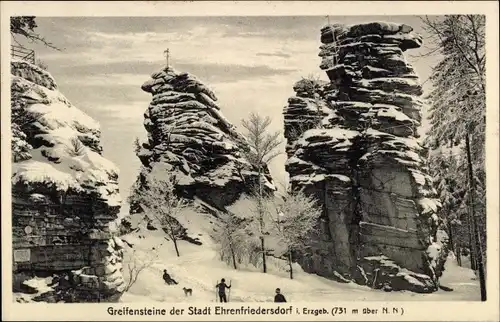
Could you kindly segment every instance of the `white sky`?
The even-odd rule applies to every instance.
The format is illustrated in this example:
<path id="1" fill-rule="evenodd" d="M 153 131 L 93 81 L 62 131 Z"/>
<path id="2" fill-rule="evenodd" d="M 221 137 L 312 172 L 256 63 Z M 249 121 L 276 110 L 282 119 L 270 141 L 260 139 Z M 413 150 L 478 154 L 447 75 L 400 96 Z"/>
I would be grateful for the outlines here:
<path id="1" fill-rule="evenodd" d="M 120 188 L 124 198 L 128 195 L 130 186 L 135 179 L 140 164 L 133 151 L 134 137 L 145 138 L 146 131 L 143 127 L 143 114 L 149 103 L 151 96 L 139 89 L 152 73 L 163 67 L 165 60 L 162 52 L 169 47 L 171 54 L 171 63 L 177 70 L 192 73 L 214 90 L 224 115 L 239 128 L 241 119 L 253 111 L 273 118 L 272 130 L 283 130 L 282 111 L 293 91 L 292 87 L 302 76 L 317 75 L 326 80 L 326 74 L 319 69 L 320 28 L 326 23 L 326 18 L 321 16 L 273 17 L 102 17 L 89 18 L 73 17 L 55 18 L 37 17 L 38 32 L 55 45 L 65 50 L 59 52 L 37 45 L 29 45 L 37 51 L 37 57 L 45 63 L 58 84 L 62 93 L 76 106 L 101 123 L 104 156 L 114 162 L 120 169 Z M 383 21 L 402 22 L 410 25 L 425 38 L 419 18 L 415 16 L 330 16 L 330 22 L 351 23 L 366 21 Z M 408 58 L 424 82 L 437 58 Z M 271 171 L 276 180 L 283 180 L 286 176 L 284 169 L 285 156 L 281 155 L 271 165 Z M 415 56 L 427 49 L 423 48 L 408 53 Z M 423 90 L 428 90 L 430 85 L 427 81 Z"/>

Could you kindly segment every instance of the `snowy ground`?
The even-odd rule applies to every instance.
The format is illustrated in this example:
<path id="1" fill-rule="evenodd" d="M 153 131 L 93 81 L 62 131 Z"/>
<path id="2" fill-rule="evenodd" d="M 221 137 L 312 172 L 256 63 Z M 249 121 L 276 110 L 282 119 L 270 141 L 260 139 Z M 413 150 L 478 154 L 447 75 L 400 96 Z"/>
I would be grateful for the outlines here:
<path id="1" fill-rule="evenodd" d="M 192 212 L 185 217 L 188 231 L 192 237 L 198 237 L 203 243 L 202 247 L 183 241 L 179 241 L 180 257 L 176 256 L 172 242 L 166 241 L 162 230 L 148 231 L 141 224 L 141 230 L 122 237 L 128 242 L 133 244 L 133 248 L 128 248 L 124 264 L 125 277 L 128 281 L 127 267 L 132 249 L 141 261 L 157 258 L 138 276 L 137 282 L 121 298 L 121 302 L 216 302 L 215 284 L 223 277 L 227 283 L 231 280 L 232 286 L 229 296 L 231 302 L 273 302 L 274 291 L 277 287 L 281 288 L 288 302 L 300 301 L 321 302 L 332 300 L 355 301 L 371 300 L 376 301 L 413 301 L 480 301 L 478 282 L 470 269 L 457 266 L 453 258 L 448 259 L 445 273 L 441 280 L 441 284 L 454 289 L 452 292 L 438 291 L 432 294 L 418 294 L 410 292 L 387 292 L 372 289 L 352 283 L 346 284 L 336 282 L 311 274 L 304 273 L 298 266 L 294 268 L 294 279 L 290 280 L 287 273 L 284 269 L 285 263 L 277 260 L 269 259 L 267 274 L 261 273 L 258 269 L 249 267 L 235 270 L 218 259 L 216 248 L 208 235 L 212 227 L 210 216 Z M 162 279 L 163 269 L 167 269 L 169 273 L 180 284 L 172 286 L 166 285 Z M 182 287 L 193 288 L 193 297 L 185 297 Z"/>

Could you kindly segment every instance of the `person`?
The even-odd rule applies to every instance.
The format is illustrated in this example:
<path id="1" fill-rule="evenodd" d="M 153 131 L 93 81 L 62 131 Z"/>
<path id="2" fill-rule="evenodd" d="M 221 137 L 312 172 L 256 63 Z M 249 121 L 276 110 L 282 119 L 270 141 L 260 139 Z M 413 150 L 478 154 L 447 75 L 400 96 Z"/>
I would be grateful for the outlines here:
<path id="1" fill-rule="evenodd" d="M 178 282 L 176 281 L 168 274 L 166 269 L 164 269 L 164 271 L 163 278 L 165 282 L 169 285 L 174 284 L 178 284 Z"/>
<path id="2" fill-rule="evenodd" d="M 277 288 L 276 290 L 276 294 L 274 298 L 274 302 L 278 302 L 280 303 L 282 302 L 286 302 L 286 300 L 283 294 L 281 294 L 280 289 L 281 288 Z"/>
<path id="3" fill-rule="evenodd" d="M 226 288 L 230 289 L 231 287 L 231 285 L 229 285 L 229 286 L 225 284 L 225 280 L 226 279 L 222 278 L 220 284 L 219 282 L 216 286 L 217 289 L 218 287 L 218 293 L 220 301 L 221 302 L 227 302 L 227 300 L 225 290 Z"/>

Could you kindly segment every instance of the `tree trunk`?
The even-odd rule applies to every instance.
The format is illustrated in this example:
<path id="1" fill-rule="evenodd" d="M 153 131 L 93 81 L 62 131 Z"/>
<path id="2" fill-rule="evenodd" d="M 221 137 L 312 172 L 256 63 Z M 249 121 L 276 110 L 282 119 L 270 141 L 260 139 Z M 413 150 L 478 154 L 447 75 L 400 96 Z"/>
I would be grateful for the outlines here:
<path id="1" fill-rule="evenodd" d="M 232 258 L 233 264 L 234 269 L 237 270 L 236 260 L 234 250 L 232 245 L 230 245 L 230 249 Z"/>
<path id="2" fill-rule="evenodd" d="M 453 226 L 449 223 L 447 223 L 449 239 L 449 247 L 453 250 L 451 251 L 455 251 L 455 246 L 454 248 L 455 243 L 454 239 Z M 446 216 L 449 217 L 449 215 Z"/>
<path id="3" fill-rule="evenodd" d="M 475 252 L 474 247 L 475 242 L 474 241 L 474 235 L 473 224 L 472 220 L 468 214 L 466 221 L 469 238 L 469 253 L 471 269 L 475 271 L 477 269 Z"/>
<path id="4" fill-rule="evenodd" d="M 456 257 L 457 264 L 460 266 L 462 266 L 461 257 L 461 250 L 459 242 L 459 240 L 455 238 L 456 226 L 450 224 L 449 226 L 450 234 L 450 238 L 451 248 L 454 253 Z"/>
<path id="5" fill-rule="evenodd" d="M 455 254 L 457 262 L 458 265 L 461 266 L 461 256 L 459 247 L 457 241 L 455 241 L 454 227 L 452 224 L 448 223 L 447 228 L 448 226 L 449 244 L 450 248 L 453 253 Z M 449 217 L 449 215 L 446 216 Z"/>
<path id="6" fill-rule="evenodd" d="M 471 222 L 473 222 L 474 234 L 474 240 L 475 242 L 474 249 L 476 253 L 477 264 L 479 273 L 480 288 L 481 294 L 481 301 L 486 301 L 486 290 L 485 277 L 482 245 L 481 238 L 478 225 L 478 219 L 474 209 L 475 203 L 475 192 L 473 171 L 471 159 L 470 148 L 469 135 L 467 132 L 466 137 L 466 144 L 468 167 L 469 182 L 470 200 L 470 212 Z"/>
<path id="7" fill-rule="evenodd" d="M 456 250 L 457 262 L 458 266 L 462 267 L 461 254 L 462 251 L 460 246 L 457 242 Z"/>
<path id="8" fill-rule="evenodd" d="M 171 237 L 174 244 L 175 250 L 178 258 L 179 256 L 180 258 L 180 255 L 177 243 L 177 239 L 175 237 Z"/>
<path id="9" fill-rule="evenodd" d="M 292 258 L 292 254 L 291 250 L 289 250 L 288 255 L 288 259 L 290 271 L 290 279 L 293 279 L 293 275 Z"/>
<path id="10" fill-rule="evenodd" d="M 261 239 L 261 248 L 262 252 L 263 268 L 263 273 L 266 273 L 267 271 L 266 261 L 265 246 L 264 238 L 262 236 Z"/>
<path id="11" fill-rule="evenodd" d="M 264 221 L 263 214 L 264 210 L 261 208 L 263 208 L 262 199 L 263 197 L 262 180 L 262 167 L 260 163 L 258 166 L 258 178 L 259 182 L 258 201 L 259 216 L 260 230 L 261 235 L 260 239 L 261 241 L 261 247 L 263 266 L 263 273 L 267 273 L 266 256 L 265 251 L 264 230 Z"/>

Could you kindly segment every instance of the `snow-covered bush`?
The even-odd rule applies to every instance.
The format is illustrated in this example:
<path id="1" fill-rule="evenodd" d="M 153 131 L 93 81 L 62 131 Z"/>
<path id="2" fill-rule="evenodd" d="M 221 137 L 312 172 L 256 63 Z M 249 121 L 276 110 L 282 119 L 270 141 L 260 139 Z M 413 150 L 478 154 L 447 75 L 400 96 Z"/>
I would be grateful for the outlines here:
<path id="1" fill-rule="evenodd" d="M 290 278 L 293 279 L 293 253 L 299 251 L 303 251 L 306 247 L 308 234 L 314 231 L 322 210 L 317 201 L 314 197 L 308 196 L 301 190 L 294 190 L 288 192 L 282 200 L 273 199 L 273 203 L 266 204 L 268 211 L 266 211 L 273 226 L 271 233 L 275 239 L 277 244 L 274 250 L 275 256 L 286 257 L 289 267 Z"/>

